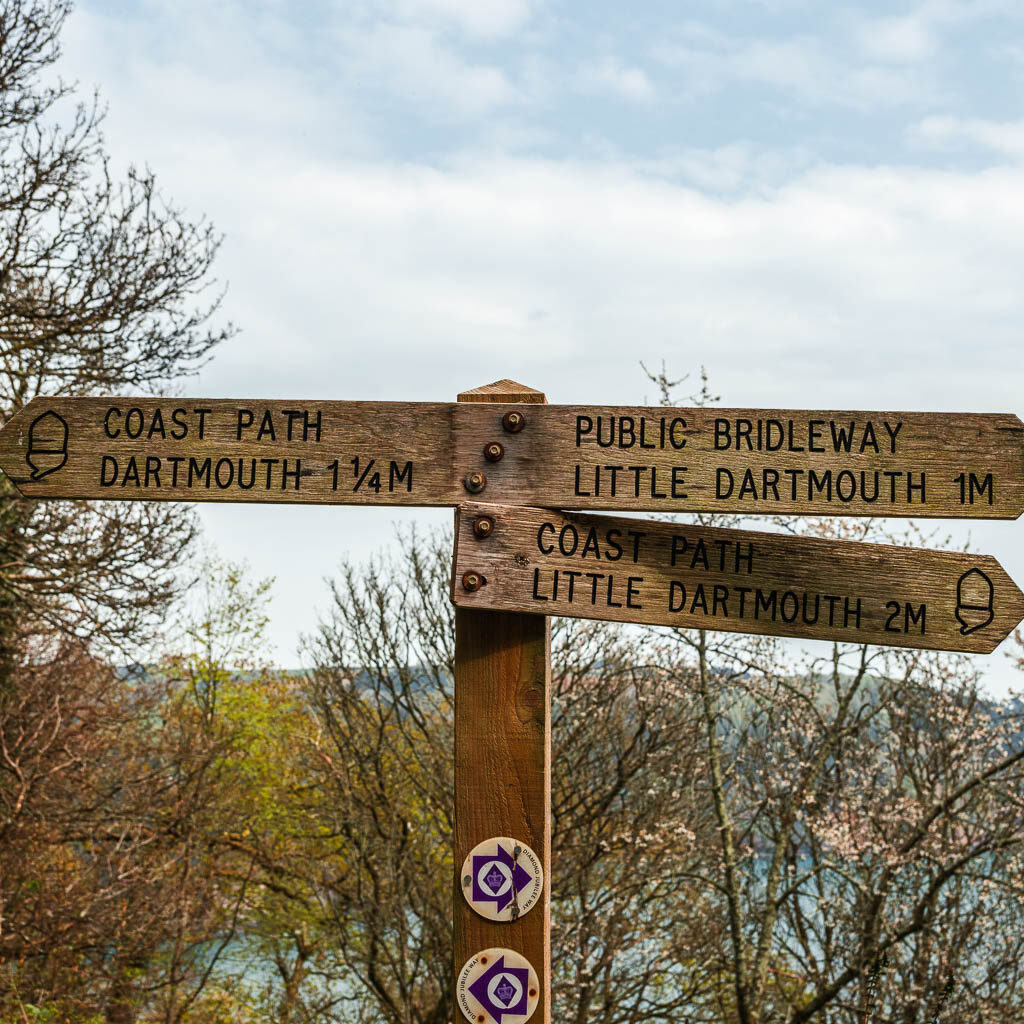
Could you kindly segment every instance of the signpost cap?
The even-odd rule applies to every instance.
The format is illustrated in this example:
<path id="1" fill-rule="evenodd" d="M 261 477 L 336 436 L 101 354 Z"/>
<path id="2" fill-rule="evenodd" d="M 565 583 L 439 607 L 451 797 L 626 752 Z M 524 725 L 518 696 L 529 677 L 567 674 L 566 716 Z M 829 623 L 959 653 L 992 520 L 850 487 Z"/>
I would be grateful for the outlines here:
<path id="1" fill-rule="evenodd" d="M 457 397 L 459 402 L 485 402 L 498 400 L 504 402 L 542 403 L 544 399 L 543 393 L 537 390 L 508 379 L 504 379 L 465 392 L 459 393 Z"/>

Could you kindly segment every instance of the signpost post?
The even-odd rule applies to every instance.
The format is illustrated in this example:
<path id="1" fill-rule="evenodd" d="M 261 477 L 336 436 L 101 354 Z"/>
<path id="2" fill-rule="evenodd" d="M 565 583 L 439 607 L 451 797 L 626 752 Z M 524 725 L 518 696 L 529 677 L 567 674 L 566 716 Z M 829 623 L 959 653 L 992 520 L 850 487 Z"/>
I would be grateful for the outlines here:
<path id="1" fill-rule="evenodd" d="M 514 612 L 486 613 L 457 606 L 455 660 L 455 816 L 454 941 L 455 1001 L 466 1012 L 465 994 L 472 983 L 463 968 L 475 957 L 495 948 L 513 951 L 526 959 L 537 973 L 538 991 L 527 1000 L 540 1024 L 550 1024 L 550 746 L 550 629 L 547 617 Z M 546 877 L 538 904 L 509 921 L 491 921 L 470 907 L 474 872 L 467 887 L 462 864 L 475 847 L 492 837 L 508 837 L 533 849 Z M 534 411 L 545 395 L 507 380 L 458 395 L 460 402 L 481 403 L 479 421 L 485 428 L 472 463 L 466 465 L 467 476 L 489 465 L 484 448 L 502 440 L 504 411 L 491 403 L 514 402 Z M 479 1024 L 507 1024 L 524 1018 L 501 1013 L 502 1002 L 496 993 L 491 1008 L 476 1002 L 468 1006 L 485 1014 Z"/>

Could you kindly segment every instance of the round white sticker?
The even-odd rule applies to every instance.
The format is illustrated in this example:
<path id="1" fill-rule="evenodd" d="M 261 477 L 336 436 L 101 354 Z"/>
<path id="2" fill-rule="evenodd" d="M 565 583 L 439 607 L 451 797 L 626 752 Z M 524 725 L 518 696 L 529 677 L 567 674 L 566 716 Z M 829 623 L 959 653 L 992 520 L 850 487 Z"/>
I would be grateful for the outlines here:
<path id="1" fill-rule="evenodd" d="M 528 912 L 539 901 L 543 888 L 543 870 L 539 859 L 533 850 L 525 844 L 508 837 L 496 837 L 478 844 L 465 859 L 461 875 L 463 895 L 471 907 L 480 915 L 490 920 L 504 922 L 514 920 Z"/>
<path id="2" fill-rule="evenodd" d="M 464 965 L 457 982 L 457 998 L 464 1016 L 475 1024 L 524 1024 L 531 1016 L 539 1003 L 539 985 L 536 973 L 527 959 L 514 951 L 502 948 L 491 948 L 479 952 Z"/>

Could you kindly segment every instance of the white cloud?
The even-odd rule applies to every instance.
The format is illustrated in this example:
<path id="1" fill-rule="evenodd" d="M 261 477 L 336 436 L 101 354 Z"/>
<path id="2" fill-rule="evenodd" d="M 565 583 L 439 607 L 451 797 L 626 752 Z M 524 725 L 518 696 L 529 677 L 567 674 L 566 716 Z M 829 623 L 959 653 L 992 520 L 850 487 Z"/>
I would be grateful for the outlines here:
<path id="1" fill-rule="evenodd" d="M 919 144 L 939 148 L 953 148 L 968 145 L 977 145 L 999 154 L 1021 160 L 1024 156 L 1024 120 L 1005 122 L 944 116 L 934 116 L 923 119 L 911 129 L 911 139 Z"/>
<path id="2" fill-rule="evenodd" d="M 471 36 L 486 38 L 496 38 L 509 35 L 523 27 L 528 22 L 537 4 L 528 0 L 388 0 L 380 5 L 383 11 L 389 13 L 403 21 L 432 24 L 451 25 Z"/>
<path id="3" fill-rule="evenodd" d="M 681 73 L 691 100 L 717 92 L 736 82 L 765 84 L 792 96 L 807 107 L 835 105 L 864 109 L 902 105 L 917 106 L 936 101 L 942 95 L 927 65 L 894 66 L 855 58 L 833 42 L 814 35 L 800 35 L 784 39 L 731 37 L 698 22 L 682 25 L 675 40 L 660 42 L 654 48 L 655 57 Z"/>
<path id="4" fill-rule="evenodd" d="M 629 100 L 644 101 L 653 99 L 655 95 L 655 88 L 645 71 L 638 67 L 624 65 L 618 58 L 607 56 L 599 61 L 583 65 L 578 70 L 574 80 L 576 87 L 581 91 L 587 93 L 615 95 Z"/>
<path id="5" fill-rule="evenodd" d="M 345 72 L 356 87 L 371 87 L 400 98 L 404 102 L 427 103 L 435 116 L 446 118 L 481 115 L 495 107 L 516 101 L 521 97 L 502 69 L 491 65 L 474 63 L 443 43 L 435 32 L 424 28 L 402 25 L 379 24 L 363 29 L 341 28 L 338 37 L 346 49 Z"/>
<path id="6" fill-rule="evenodd" d="M 865 19 L 860 22 L 858 34 L 862 49 L 872 59 L 895 62 L 918 62 L 932 57 L 936 53 L 937 45 L 934 24 L 919 10 L 911 15 Z"/>

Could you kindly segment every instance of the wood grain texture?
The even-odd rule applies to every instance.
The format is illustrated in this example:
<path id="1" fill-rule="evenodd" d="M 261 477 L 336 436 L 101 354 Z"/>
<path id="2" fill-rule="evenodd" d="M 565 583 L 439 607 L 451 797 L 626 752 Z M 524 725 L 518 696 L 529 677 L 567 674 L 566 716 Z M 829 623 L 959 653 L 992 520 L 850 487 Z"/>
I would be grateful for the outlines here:
<path id="1" fill-rule="evenodd" d="M 537 390 L 508 379 L 504 379 L 461 393 L 457 396 L 458 402 L 495 403 L 516 403 L 520 402 L 532 404 L 544 403 L 544 395 Z"/>
<path id="2" fill-rule="evenodd" d="M 540 980 L 540 1001 L 531 1021 L 550 1024 L 550 713 L 550 636 L 548 620 L 543 616 L 508 613 L 486 613 L 457 607 L 455 665 L 455 834 L 453 891 L 454 911 L 454 978 L 471 955 L 490 947 L 507 947 L 523 954 L 532 964 Z M 541 902 L 515 922 L 490 922 L 474 912 L 463 899 L 460 871 L 465 857 L 478 843 L 500 835 L 521 839 L 539 855 L 546 878 Z M 532 402 L 542 402 L 545 396 L 535 391 Z M 495 400 L 475 396 L 467 401 Z"/>
<path id="3" fill-rule="evenodd" d="M 502 409 L 463 405 L 454 411 L 457 466 L 481 465 L 481 445 L 495 439 L 505 444 L 505 459 L 486 468 L 488 483 L 477 499 L 503 504 L 615 511 L 732 512 L 763 515 L 789 513 L 810 515 L 1017 518 L 1024 508 L 1024 424 L 1013 414 L 703 409 L 552 405 L 528 412 L 525 429 L 512 436 L 501 430 Z"/>
<path id="4" fill-rule="evenodd" d="M 15 415 L 0 432 L 0 466 L 24 495 L 42 498 L 64 498 L 396 505 L 451 505 L 465 490 L 453 479 L 451 461 L 451 403 L 303 402 L 293 401 L 126 398 L 37 399 Z M 53 450 L 62 437 L 61 421 L 67 425 L 67 459 L 62 466 Z"/>
<path id="5" fill-rule="evenodd" d="M 537 405 L 538 392 L 508 380 L 463 393 L 460 403 L 304 402 L 118 398 L 36 399 L 0 430 L 0 466 L 25 494 L 33 497 L 450 506 L 472 498 L 498 503 L 595 510 L 976 518 L 1017 518 L 1024 509 L 1024 423 L 1010 414 L 694 409 Z M 50 446 L 61 427 L 53 414 L 68 426 L 67 461 L 57 468 Z M 503 428 L 503 413 L 522 406 L 527 425 L 517 434 Z M 468 492 L 465 478 L 480 471 L 487 477 L 483 491 Z M 484 446 L 500 442 L 505 455 L 497 462 L 485 460 Z"/>
<path id="6" fill-rule="evenodd" d="M 928 649 L 989 653 L 1024 619 L 1024 595 L 992 556 L 830 540 L 602 516 L 574 515 L 545 510 L 472 503 L 459 508 L 452 594 L 458 608 L 529 612 L 616 621 Z M 487 515 L 495 521 L 491 535 L 481 540 L 473 534 L 473 521 Z M 486 583 L 472 593 L 462 585 L 465 573 L 481 574 Z"/>

